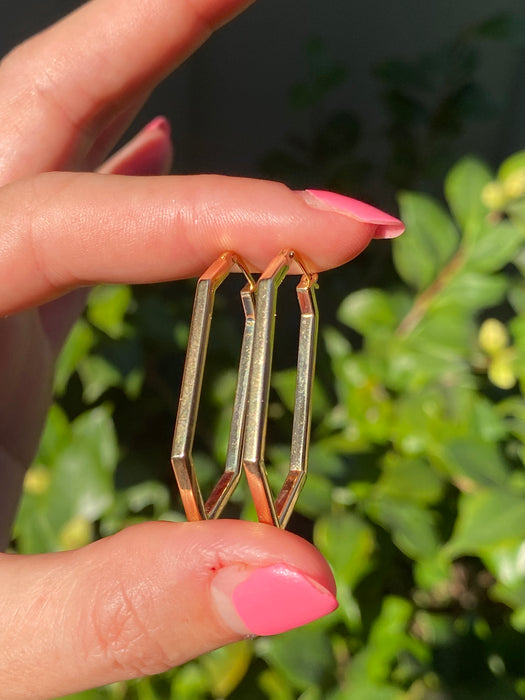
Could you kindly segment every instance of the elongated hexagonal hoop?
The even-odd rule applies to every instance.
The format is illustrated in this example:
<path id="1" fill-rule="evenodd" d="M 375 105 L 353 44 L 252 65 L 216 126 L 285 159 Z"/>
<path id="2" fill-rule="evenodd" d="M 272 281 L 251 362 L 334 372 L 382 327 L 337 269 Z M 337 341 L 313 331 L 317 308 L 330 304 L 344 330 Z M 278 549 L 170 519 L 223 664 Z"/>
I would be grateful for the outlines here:
<path id="1" fill-rule="evenodd" d="M 233 252 L 224 254 L 198 279 L 172 450 L 172 463 L 188 520 L 215 518 L 219 515 L 238 483 L 243 466 L 260 521 L 280 527 L 286 526 L 306 477 L 312 397 L 318 325 L 317 305 L 314 291 L 318 275 L 309 273 L 298 255 L 293 250 L 285 250 L 274 258 L 255 284 L 244 263 Z M 248 283 L 241 291 L 245 323 L 225 470 L 208 499 L 204 503 L 192 460 L 192 451 L 209 336 L 215 291 L 235 265 L 243 271 Z M 275 502 L 268 483 L 264 460 L 278 287 L 293 264 L 300 266 L 302 276 L 296 289 L 300 311 L 297 372 L 289 472 Z"/>
<path id="2" fill-rule="evenodd" d="M 250 371 L 254 329 L 254 299 L 255 283 L 245 264 L 235 253 L 226 252 L 208 268 L 198 281 L 190 327 L 187 351 L 173 441 L 171 460 L 186 514 L 189 520 L 199 520 L 217 517 L 237 485 L 242 472 L 242 452 L 245 422 L 246 400 Z M 237 386 L 235 395 L 225 470 L 205 504 L 193 465 L 192 453 L 212 316 L 215 294 L 218 287 L 235 266 L 243 272 L 247 282 L 240 293 L 245 315 L 245 326 L 240 356 Z"/>
<path id="3" fill-rule="evenodd" d="M 256 308 L 255 329 L 250 381 L 248 390 L 243 464 L 259 521 L 282 527 L 286 526 L 306 477 L 307 469 L 307 455 L 310 432 L 311 402 L 314 374 L 318 324 L 317 307 L 314 290 L 318 276 L 309 273 L 297 254 L 290 250 L 285 250 L 271 262 L 258 280 Z M 290 468 L 284 484 L 274 504 L 264 464 L 264 453 L 274 339 L 277 292 L 279 286 L 294 262 L 299 265 L 303 273 L 297 289 L 297 293 L 301 315 L 299 335 L 296 387 L 290 458 Z"/>

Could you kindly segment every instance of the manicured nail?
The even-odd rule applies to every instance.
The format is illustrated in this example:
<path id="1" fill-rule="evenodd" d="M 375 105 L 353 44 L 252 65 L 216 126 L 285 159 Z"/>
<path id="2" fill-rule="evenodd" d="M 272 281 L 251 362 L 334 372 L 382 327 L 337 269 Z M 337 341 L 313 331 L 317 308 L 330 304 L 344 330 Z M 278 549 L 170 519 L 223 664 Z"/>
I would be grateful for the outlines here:
<path id="1" fill-rule="evenodd" d="M 278 634 L 303 625 L 330 613 L 336 609 L 338 605 L 335 597 L 329 590 L 298 570 L 285 564 L 277 564 L 249 571 L 238 567 L 228 567 L 218 572 L 212 586 L 213 596 L 219 611 L 227 624 L 238 633 L 262 636 Z"/>
<path id="2" fill-rule="evenodd" d="M 156 130 L 160 130 L 165 132 L 169 137 L 171 134 L 171 129 L 170 124 L 166 117 L 162 116 L 157 116 L 152 120 L 144 127 L 142 131 L 145 132 Z"/>
<path id="3" fill-rule="evenodd" d="M 398 219 L 386 213 L 379 209 L 359 200 L 329 191 L 307 189 L 305 192 L 307 196 L 312 198 L 310 203 L 318 208 L 331 209 L 364 223 L 373 224 L 377 227 L 373 238 L 379 239 L 394 238 L 402 234 L 405 229 L 404 224 Z"/>

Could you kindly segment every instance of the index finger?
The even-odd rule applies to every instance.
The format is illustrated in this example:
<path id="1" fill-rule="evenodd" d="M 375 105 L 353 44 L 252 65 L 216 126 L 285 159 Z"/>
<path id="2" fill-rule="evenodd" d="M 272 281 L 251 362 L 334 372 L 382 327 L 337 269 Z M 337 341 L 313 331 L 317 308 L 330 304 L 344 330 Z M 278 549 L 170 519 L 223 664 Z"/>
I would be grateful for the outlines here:
<path id="1" fill-rule="evenodd" d="M 2 152 L 0 156 L 0 182 L 5 182 L 34 173 L 74 167 L 90 149 L 101 131 L 114 120 L 119 124 L 126 119 L 128 108 L 134 112 L 153 87 L 201 44 L 216 29 L 248 6 L 254 0 L 92 0 L 63 20 L 14 49 L 1 63 L 0 78 L 2 137 Z"/>
<path id="2" fill-rule="evenodd" d="M 0 226 L 4 232 L 0 245 L 0 314 L 10 313 L 49 300 L 72 288 L 99 282 L 148 283 L 198 275 L 223 251 L 233 250 L 240 254 L 254 270 L 261 269 L 284 247 L 299 251 L 312 270 L 322 270 L 340 265 L 358 255 L 372 239 L 398 236 L 404 228 L 400 221 L 370 206 L 342 196 L 316 191 L 294 192 L 279 183 L 211 175 L 156 177 L 135 177 L 89 174 L 49 173 L 10 184 L 0 190 Z"/>

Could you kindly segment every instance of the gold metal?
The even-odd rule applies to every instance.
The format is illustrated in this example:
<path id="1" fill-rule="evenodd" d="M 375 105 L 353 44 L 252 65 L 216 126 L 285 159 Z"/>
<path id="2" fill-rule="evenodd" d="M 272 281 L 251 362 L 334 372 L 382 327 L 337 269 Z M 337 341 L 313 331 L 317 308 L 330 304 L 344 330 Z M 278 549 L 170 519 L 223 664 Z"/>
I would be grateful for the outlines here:
<path id="1" fill-rule="evenodd" d="M 317 275 L 310 275 L 294 251 L 288 250 L 283 252 L 273 260 L 260 277 L 257 286 L 256 316 L 254 342 L 246 421 L 243 465 L 259 520 L 285 528 L 306 477 L 307 467 L 307 450 L 309 441 L 312 387 L 313 383 L 318 322 L 317 308 L 314 291 Z M 274 505 L 267 478 L 264 462 L 264 453 L 274 339 L 277 292 L 279 286 L 294 262 L 300 265 L 303 272 L 297 291 L 301 311 L 294 416 L 291 445 L 290 470 Z"/>
<path id="2" fill-rule="evenodd" d="M 244 263 L 233 253 L 225 253 L 200 278 L 197 286 L 172 452 L 172 463 L 188 520 L 217 518 L 238 483 L 243 467 L 260 522 L 286 527 L 306 477 L 311 413 L 311 406 L 318 327 L 318 315 L 314 289 L 317 285 L 317 275 L 309 272 L 295 251 L 285 250 L 272 260 L 255 285 Z M 225 470 L 208 500 L 204 504 L 191 457 L 215 291 L 235 265 L 243 271 L 248 282 L 241 292 L 245 318 L 245 324 Z M 289 471 L 275 503 L 268 482 L 264 459 L 278 288 L 292 265 L 297 265 L 303 274 L 296 289 L 300 312 L 300 321 L 297 362 L 297 373 Z"/>
<path id="3" fill-rule="evenodd" d="M 241 258 L 232 252 L 226 252 L 208 268 L 198 281 L 193 310 L 173 441 L 171 460 L 186 514 L 190 521 L 217 517 L 220 513 L 237 484 L 242 472 L 242 452 L 246 398 L 253 343 L 255 282 Z M 241 297 L 245 314 L 245 327 L 241 350 L 237 384 L 225 471 L 206 503 L 204 503 L 192 459 L 192 453 L 214 302 L 216 290 L 235 266 L 244 273 L 247 283 L 241 291 Z"/>

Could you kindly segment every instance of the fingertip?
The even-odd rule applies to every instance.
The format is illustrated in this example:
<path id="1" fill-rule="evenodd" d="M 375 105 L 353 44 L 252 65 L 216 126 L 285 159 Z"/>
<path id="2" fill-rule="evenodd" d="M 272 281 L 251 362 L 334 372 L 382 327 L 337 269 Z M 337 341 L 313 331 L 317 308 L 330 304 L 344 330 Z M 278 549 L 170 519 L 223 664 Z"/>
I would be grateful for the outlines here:
<path id="1" fill-rule="evenodd" d="M 98 172 L 104 174 L 139 176 L 158 175 L 167 175 L 172 169 L 174 149 L 172 140 L 170 123 L 165 116 L 158 116 L 152 120 L 141 129 L 138 134 L 127 143 L 112 156 L 99 168 Z"/>
<path id="2" fill-rule="evenodd" d="M 142 131 L 146 132 L 159 130 L 164 133 L 167 137 L 171 137 L 171 128 L 169 120 L 163 115 L 159 115 L 146 124 Z"/>
<path id="3" fill-rule="evenodd" d="M 309 206 L 330 211 L 335 211 L 358 222 L 374 226 L 373 239 L 386 239 L 398 237 L 404 232 L 405 227 L 402 221 L 374 206 L 360 200 L 334 192 L 321 190 L 309 189 L 299 193 Z"/>
<path id="4" fill-rule="evenodd" d="M 216 609 L 229 628 L 242 635 L 274 635 L 302 626 L 334 611 L 338 605 L 335 594 L 285 560 L 271 565 L 253 568 L 236 565 L 223 568 L 214 576 L 211 586 L 212 596 Z"/>

